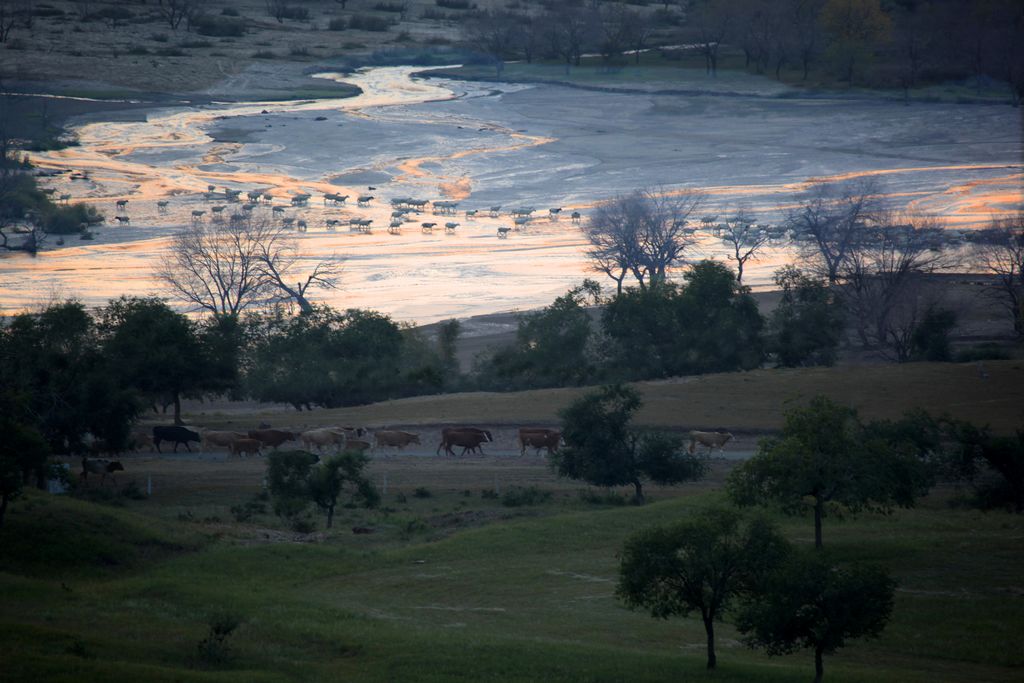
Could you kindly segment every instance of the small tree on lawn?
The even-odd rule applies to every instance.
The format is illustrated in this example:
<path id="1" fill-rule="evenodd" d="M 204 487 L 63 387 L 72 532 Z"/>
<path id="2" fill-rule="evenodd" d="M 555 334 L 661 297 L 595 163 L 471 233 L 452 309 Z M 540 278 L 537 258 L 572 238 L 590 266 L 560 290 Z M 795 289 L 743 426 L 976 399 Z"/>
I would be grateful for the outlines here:
<path id="1" fill-rule="evenodd" d="M 796 556 L 768 578 L 763 589 L 751 594 L 751 598 L 740 612 L 736 626 L 743 632 L 748 633 L 747 642 L 751 647 L 762 647 L 771 655 L 787 654 L 806 648 L 813 649 L 815 654 L 815 683 L 821 683 L 823 676 L 823 655 L 834 653 L 845 645 L 848 639 L 877 636 L 886 625 L 892 612 L 895 583 L 883 568 L 864 565 L 838 567 L 821 557 Z"/>
<path id="2" fill-rule="evenodd" d="M 312 468 L 308 477 L 308 490 L 312 501 L 327 514 L 327 529 L 333 526 L 333 517 L 339 496 L 345 491 L 349 491 L 353 502 L 359 501 L 366 507 L 374 507 L 379 503 L 380 497 L 372 483 L 364 476 L 363 471 L 369 459 L 358 453 L 347 452 L 332 457 L 320 465 Z"/>
<path id="3" fill-rule="evenodd" d="M 634 485 L 636 502 L 644 503 L 642 480 L 647 479 L 664 485 L 699 479 L 707 468 L 703 459 L 686 454 L 678 437 L 657 433 L 639 431 L 629 425 L 633 413 L 642 405 L 637 391 L 622 385 L 605 387 L 585 395 L 560 413 L 563 423 L 562 434 L 567 446 L 552 457 L 552 465 L 560 475 L 605 487 Z"/>
<path id="4" fill-rule="evenodd" d="M 267 481 L 276 514 L 288 520 L 294 529 L 300 530 L 310 524 L 304 517 L 311 502 L 327 514 L 327 527 L 332 528 L 334 512 L 340 495 L 346 490 L 351 493 L 352 502 L 361 504 L 366 507 L 375 507 L 379 502 L 379 494 L 362 472 L 369 459 L 359 454 L 347 452 L 332 457 L 318 466 L 318 456 L 304 451 L 274 452 L 268 457 Z"/>
<path id="5" fill-rule="evenodd" d="M 822 548 L 822 521 L 828 510 L 857 512 L 862 510 L 889 511 L 894 507 L 912 507 L 916 497 L 925 493 L 930 483 L 930 468 L 922 458 L 919 441 L 909 438 L 895 439 L 889 436 L 898 430 L 861 424 L 855 410 L 839 405 L 819 395 L 806 407 L 787 412 L 781 437 L 762 440 L 756 455 L 740 465 L 730 474 L 727 486 L 730 497 L 739 505 L 752 505 L 771 500 L 778 502 L 786 513 L 798 514 L 811 507 L 814 516 L 816 548 Z"/>
<path id="6" fill-rule="evenodd" d="M 653 617 L 666 618 L 675 615 L 686 616 L 695 611 L 699 612 L 707 634 L 707 669 L 716 667 L 714 624 L 722 615 L 732 598 L 757 581 L 757 577 L 769 574 L 788 552 L 788 544 L 771 524 L 759 519 L 744 521 L 736 511 L 719 509 L 706 511 L 695 518 L 670 526 L 642 531 L 628 540 L 623 551 L 617 594 L 629 607 L 649 609 Z"/>
<path id="7" fill-rule="evenodd" d="M 972 482 L 982 479 L 979 489 L 979 497 L 986 506 L 1006 505 L 1018 513 L 1024 512 L 1024 430 L 1019 430 L 1014 437 L 993 436 L 987 427 L 979 428 L 970 423 L 950 420 L 945 425 L 946 434 L 953 443 L 949 456 L 953 475 L 960 479 Z M 994 485 L 980 477 L 987 470 L 998 474 L 1000 482 Z"/>

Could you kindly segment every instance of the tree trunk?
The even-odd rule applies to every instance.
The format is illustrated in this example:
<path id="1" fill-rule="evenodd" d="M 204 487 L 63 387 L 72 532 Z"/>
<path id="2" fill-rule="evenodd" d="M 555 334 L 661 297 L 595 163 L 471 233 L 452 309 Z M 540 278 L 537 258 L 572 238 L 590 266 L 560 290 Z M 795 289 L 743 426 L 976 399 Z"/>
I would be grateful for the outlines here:
<path id="1" fill-rule="evenodd" d="M 817 647 L 815 650 L 815 674 L 814 683 L 821 683 L 823 679 L 823 653 L 821 647 Z"/>
<path id="2" fill-rule="evenodd" d="M 0 528 L 4 527 L 3 526 L 6 511 L 8 506 L 9 498 L 5 492 L 0 498 Z"/>
<path id="3" fill-rule="evenodd" d="M 332 505 L 327 508 L 327 521 L 326 526 L 328 529 L 332 528 L 334 512 L 336 506 Z"/>
<path id="4" fill-rule="evenodd" d="M 645 500 L 642 490 L 642 485 L 639 479 L 634 479 L 633 484 L 635 488 L 635 493 L 634 500 L 639 504 L 643 504 Z"/>
<path id="5" fill-rule="evenodd" d="M 814 513 L 815 533 L 815 548 L 820 550 L 823 546 L 822 535 L 823 502 L 820 498 L 816 498 L 815 501 Z"/>
<path id="6" fill-rule="evenodd" d="M 174 412 L 174 425 L 185 425 L 181 418 L 181 404 L 179 392 L 175 392 L 173 396 Z"/>
<path id="7" fill-rule="evenodd" d="M 707 637 L 707 669 L 715 669 L 717 662 L 715 651 L 714 626 L 713 617 L 704 617 L 703 619 Z"/>

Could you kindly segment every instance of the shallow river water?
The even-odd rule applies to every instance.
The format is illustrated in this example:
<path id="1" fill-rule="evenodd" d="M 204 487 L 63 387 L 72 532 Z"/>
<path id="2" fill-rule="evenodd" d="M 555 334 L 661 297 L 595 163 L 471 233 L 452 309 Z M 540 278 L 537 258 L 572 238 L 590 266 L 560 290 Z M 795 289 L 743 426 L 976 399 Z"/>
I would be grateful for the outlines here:
<path id="1" fill-rule="evenodd" d="M 151 111 L 145 121 L 91 121 L 76 126 L 80 146 L 32 157 L 39 167 L 90 172 L 90 180 L 70 180 L 67 174 L 44 182 L 78 201 L 93 202 L 112 222 L 117 199 L 127 199 L 131 227 L 101 226 L 93 242 L 74 241 L 33 258 L 18 254 L 0 257 L 0 314 L 23 310 L 55 297 L 76 297 L 93 306 L 124 293 L 161 294 L 152 274 L 173 233 L 189 222 L 192 210 L 211 211 L 202 194 L 208 187 L 269 191 L 280 206 L 297 191 L 313 194 L 307 209 L 287 209 L 286 215 L 308 221 L 309 231 L 296 236 L 306 265 L 327 258 L 344 259 L 341 288 L 313 297 L 339 307 L 370 307 L 413 323 L 543 305 L 590 273 L 582 253 L 582 238 L 567 216 L 575 209 L 584 214 L 597 201 L 640 187 L 699 190 L 708 196 L 700 214 L 723 214 L 743 208 L 762 222 L 775 222 L 809 182 L 877 175 L 892 204 L 938 213 L 956 227 L 975 227 L 1024 203 L 1020 112 L 1004 105 L 902 104 L 869 100 L 765 96 L 761 93 L 689 95 L 596 92 L 569 88 L 413 78 L 414 67 L 383 67 L 349 75 L 321 74 L 358 85 L 364 93 L 351 99 L 219 105 Z M 401 235 L 387 234 L 391 198 L 401 196 L 460 201 L 458 218 L 425 216 L 405 225 Z M 485 216 L 491 205 L 536 207 L 539 219 L 502 241 L 495 233 L 511 219 Z M 792 255 L 779 246 L 747 270 L 747 283 L 764 287 L 773 269 Z M 460 222 L 454 235 L 420 233 L 419 221 Z M 349 217 L 374 219 L 372 234 L 349 232 Z M 721 245 L 705 240 L 692 256 L 725 257 Z M 351 195 L 345 207 L 323 206 L 325 191 Z M 358 194 L 375 196 L 366 209 L 353 206 Z M 563 207 L 560 221 L 545 218 L 551 207 Z M 325 219 L 342 220 L 336 232 L 326 229 Z M 467 221 L 464 209 L 481 209 L 481 216 Z M 254 211 L 269 218 L 272 210 L 263 205 Z M 158 211 L 158 200 L 170 201 L 167 211 Z"/>

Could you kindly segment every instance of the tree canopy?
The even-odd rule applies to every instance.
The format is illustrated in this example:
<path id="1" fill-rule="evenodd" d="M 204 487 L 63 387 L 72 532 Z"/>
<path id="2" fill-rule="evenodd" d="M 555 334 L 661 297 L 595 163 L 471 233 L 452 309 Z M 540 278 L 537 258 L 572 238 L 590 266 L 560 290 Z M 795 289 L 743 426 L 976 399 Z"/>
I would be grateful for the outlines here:
<path id="1" fill-rule="evenodd" d="M 561 476 L 582 480 L 594 485 L 606 487 L 628 485 L 634 486 L 636 502 L 644 502 L 642 480 L 647 479 L 663 484 L 672 484 L 701 478 L 707 468 L 704 460 L 685 453 L 680 438 L 671 435 L 640 431 L 630 426 L 631 416 L 641 405 L 640 395 L 628 386 L 612 385 L 593 391 L 576 400 L 560 413 L 562 420 L 562 434 L 567 446 L 552 455 L 552 465 Z"/>
<path id="2" fill-rule="evenodd" d="M 887 511 L 896 506 L 911 507 L 917 497 L 925 493 L 931 482 L 931 466 L 922 456 L 924 438 L 909 438 L 918 428 L 913 415 L 898 430 L 890 424 L 862 424 L 855 410 L 816 396 L 806 407 L 796 408 L 786 414 L 780 437 L 762 440 L 754 457 L 737 466 L 729 476 L 727 487 L 730 497 L 741 506 L 774 501 L 788 514 L 799 514 L 810 508 L 814 516 L 816 548 L 822 546 L 822 521 L 830 509 L 854 512 L 865 510 Z"/>

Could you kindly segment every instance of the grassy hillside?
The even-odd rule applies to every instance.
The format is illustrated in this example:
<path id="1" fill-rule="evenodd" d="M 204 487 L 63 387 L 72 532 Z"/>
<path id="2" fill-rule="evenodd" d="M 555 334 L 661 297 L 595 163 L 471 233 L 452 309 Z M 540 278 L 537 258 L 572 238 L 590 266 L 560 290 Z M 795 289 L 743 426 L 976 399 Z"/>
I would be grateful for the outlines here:
<path id="1" fill-rule="evenodd" d="M 703 669 L 703 631 L 697 618 L 662 621 L 624 609 L 613 596 L 617 553 L 624 539 L 637 528 L 681 518 L 721 499 L 705 492 L 637 508 L 568 508 L 556 501 L 533 516 L 506 520 L 439 538 L 420 532 L 378 538 L 349 534 L 342 519 L 339 530 L 312 543 L 255 543 L 225 538 L 197 552 L 180 553 L 135 571 L 108 576 L 53 579 L 33 574 L 0 573 L 0 657 L 5 663 L 5 680 L 428 681 L 662 681 L 672 679 L 731 681 L 795 681 L 808 679 L 813 664 L 806 653 L 774 660 L 745 648 L 728 622 L 720 630 L 720 670 L 711 675 Z M 837 555 L 887 564 L 900 581 L 893 621 L 877 642 L 856 642 L 826 662 L 829 681 L 1017 681 L 1024 662 L 1024 613 L 1018 579 L 1024 548 L 1016 541 L 1024 530 L 1020 517 L 951 510 L 935 501 L 924 508 L 884 517 L 870 515 L 826 524 L 825 543 Z M 231 657 L 216 665 L 196 656 L 210 615 L 227 609 L 245 621 L 230 641 Z M 801 545 L 811 543 L 809 520 L 780 519 L 788 536 Z M 115 537 L 130 525 L 136 513 L 106 509 Z M 21 512 L 5 535 L 44 510 L 38 506 Z M 451 510 L 461 503 L 452 495 L 430 501 L 437 510 Z M 381 510 L 378 525 L 395 516 Z M 82 514 L 85 502 L 68 508 Z"/>
<path id="2" fill-rule="evenodd" d="M 917 363 L 898 365 L 889 364 L 726 373 L 637 383 L 645 402 L 637 421 L 650 425 L 681 428 L 714 428 L 758 432 L 780 429 L 785 411 L 819 393 L 858 409 L 868 419 L 895 417 L 912 408 L 922 408 L 935 415 L 947 414 L 1009 433 L 1024 426 L 1024 362 L 1018 361 L 987 361 L 982 364 Z M 557 412 L 586 390 L 576 388 L 503 393 L 468 393 L 409 398 L 353 408 L 308 412 L 254 410 L 252 414 L 218 413 L 217 409 L 203 406 L 188 417 L 193 423 L 206 426 L 257 423 L 263 419 L 281 427 L 331 424 L 406 425 L 450 423 L 520 424 L 557 422 Z"/>

